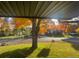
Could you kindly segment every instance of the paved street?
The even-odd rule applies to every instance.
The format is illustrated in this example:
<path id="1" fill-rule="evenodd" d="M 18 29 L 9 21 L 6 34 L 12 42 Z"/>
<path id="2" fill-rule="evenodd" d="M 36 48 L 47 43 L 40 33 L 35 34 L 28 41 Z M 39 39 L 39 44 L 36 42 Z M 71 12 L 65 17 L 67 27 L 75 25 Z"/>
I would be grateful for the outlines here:
<path id="1" fill-rule="evenodd" d="M 38 38 L 38 42 L 45 42 L 58 41 L 62 41 L 71 43 L 78 44 L 79 44 L 79 38 L 66 38 L 62 37 L 58 38 L 59 37 L 55 38 L 57 37 L 40 37 L 42 38 Z M 7 43 L 9 45 L 19 44 L 23 43 L 27 43 L 27 44 L 32 42 L 32 39 L 30 38 L 25 39 L 27 38 L 20 38 L 18 39 L 0 39 L 0 44 L 3 43 Z"/>
<path id="2" fill-rule="evenodd" d="M 0 44 L 3 43 L 7 43 L 9 45 L 17 44 L 26 43 L 31 43 L 32 41 L 32 39 L 31 38 L 25 39 L 19 38 L 21 39 L 0 39 Z M 53 40 L 58 41 L 60 41 L 67 38 L 60 38 L 48 37 L 40 37 L 42 38 L 38 38 L 38 42 L 49 42 Z"/>

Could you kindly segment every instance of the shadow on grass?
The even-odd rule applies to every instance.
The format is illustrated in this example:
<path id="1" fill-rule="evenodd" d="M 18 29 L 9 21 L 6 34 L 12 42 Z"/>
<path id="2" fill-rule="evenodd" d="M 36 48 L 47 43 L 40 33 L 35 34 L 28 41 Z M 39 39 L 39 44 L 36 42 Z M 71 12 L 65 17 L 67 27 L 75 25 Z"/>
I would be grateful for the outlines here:
<path id="1" fill-rule="evenodd" d="M 7 52 L 0 54 L 0 58 L 24 58 L 29 56 L 36 48 L 32 48 L 31 46 L 31 48 L 19 49 L 12 51 Z"/>
<path id="2" fill-rule="evenodd" d="M 72 44 L 72 46 L 75 50 L 79 51 L 79 44 Z"/>
<path id="3" fill-rule="evenodd" d="M 69 43 L 71 43 L 71 44 L 74 49 L 79 51 L 79 38 L 73 37 L 75 38 L 70 38 L 62 40 Z"/>
<path id="4" fill-rule="evenodd" d="M 38 57 L 42 57 L 40 58 L 44 57 L 47 57 L 49 55 L 50 49 L 47 49 L 45 48 L 41 50 L 41 52 L 36 56 Z"/>

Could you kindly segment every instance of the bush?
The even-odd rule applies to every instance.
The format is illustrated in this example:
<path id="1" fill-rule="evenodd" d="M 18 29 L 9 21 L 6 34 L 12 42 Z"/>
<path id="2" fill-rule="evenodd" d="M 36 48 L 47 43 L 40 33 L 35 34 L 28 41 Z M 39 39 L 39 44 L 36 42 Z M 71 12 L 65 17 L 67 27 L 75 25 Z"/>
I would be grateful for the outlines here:
<path id="1" fill-rule="evenodd" d="M 53 31 L 48 31 L 50 32 L 46 34 L 49 36 L 58 37 L 63 37 L 64 36 L 62 31 L 56 30 L 51 30 Z"/>

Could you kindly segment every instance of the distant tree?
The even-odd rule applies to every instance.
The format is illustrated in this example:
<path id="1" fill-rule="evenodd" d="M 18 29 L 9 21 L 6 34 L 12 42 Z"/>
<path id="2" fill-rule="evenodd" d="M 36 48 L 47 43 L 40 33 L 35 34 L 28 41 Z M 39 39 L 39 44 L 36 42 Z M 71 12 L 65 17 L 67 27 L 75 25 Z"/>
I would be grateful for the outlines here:
<path id="1" fill-rule="evenodd" d="M 79 26 L 75 31 L 79 34 Z"/>

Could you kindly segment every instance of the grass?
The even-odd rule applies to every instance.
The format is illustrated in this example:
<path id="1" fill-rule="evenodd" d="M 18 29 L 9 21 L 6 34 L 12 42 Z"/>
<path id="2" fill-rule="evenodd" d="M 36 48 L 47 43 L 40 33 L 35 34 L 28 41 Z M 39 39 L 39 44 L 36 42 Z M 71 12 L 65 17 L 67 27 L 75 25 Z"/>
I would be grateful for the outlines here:
<path id="1" fill-rule="evenodd" d="M 0 39 L 9 39 L 20 38 L 25 36 L 23 35 L 21 36 L 10 36 L 0 37 Z"/>
<path id="2" fill-rule="evenodd" d="M 49 35 L 49 37 L 63 37 L 68 38 L 73 37 L 71 35 L 67 34 L 59 34 L 55 35 Z"/>
<path id="3" fill-rule="evenodd" d="M 42 57 L 46 58 L 47 57 L 51 58 L 55 58 L 68 57 L 66 58 L 70 57 L 68 58 L 72 57 L 76 58 L 74 57 L 79 57 L 79 50 L 78 49 L 74 49 L 76 48 L 70 43 L 64 42 L 42 42 L 38 44 L 38 48 L 34 49 L 29 48 L 31 47 L 31 46 L 30 42 L 29 44 L 21 44 L 15 45 L 5 46 L 1 46 L 0 49 L 0 57 L 7 58 L 12 58 L 10 57 L 17 58 L 23 58 L 27 57 L 32 58 L 38 58 Z M 79 48 L 79 46 L 76 47 Z"/>
<path id="4" fill-rule="evenodd" d="M 67 34 L 63 34 L 63 36 L 69 38 L 73 36 Z"/>
<path id="5" fill-rule="evenodd" d="M 26 35 L 16 36 L 18 35 L 14 36 L 6 36 L 0 37 L 0 39 L 10 39 L 21 38 L 25 36 Z M 63 35 L 52 35 L 48 37 L 65 37 L 68 38 L 73 36 L 66 34 L 68 35 L 65 34 Z"/>

